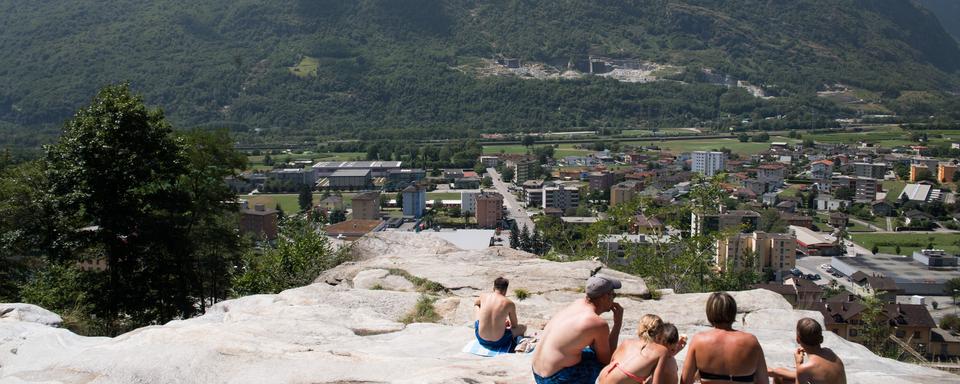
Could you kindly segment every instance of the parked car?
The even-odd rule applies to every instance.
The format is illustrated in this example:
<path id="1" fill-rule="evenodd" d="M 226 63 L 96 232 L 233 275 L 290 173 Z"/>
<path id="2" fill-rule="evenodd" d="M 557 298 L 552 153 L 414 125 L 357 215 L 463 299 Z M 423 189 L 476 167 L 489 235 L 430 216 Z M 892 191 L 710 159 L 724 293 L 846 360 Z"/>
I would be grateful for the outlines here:
<path id="1" fill-rule="evenodd" d="M 822 278 L 820 274 L 814 274 L 810 277 L 809 278 L 810 280 L 815 281 L 820 280 Z"/>
<path id="2" fill-rule="evenodd" d="M 794 276 L 799 277 L 803 276 L 803 274 L 798 268 L 794 268 L 790 270 L 790 273 Z"/>
<path id="3" fill-rule="evenodd" d="M 831 268 L 830 264 L 823 263 L 825 264 L 821 264 L 818 266 L 822 269 L 827 270 L 831 269 Z"/>

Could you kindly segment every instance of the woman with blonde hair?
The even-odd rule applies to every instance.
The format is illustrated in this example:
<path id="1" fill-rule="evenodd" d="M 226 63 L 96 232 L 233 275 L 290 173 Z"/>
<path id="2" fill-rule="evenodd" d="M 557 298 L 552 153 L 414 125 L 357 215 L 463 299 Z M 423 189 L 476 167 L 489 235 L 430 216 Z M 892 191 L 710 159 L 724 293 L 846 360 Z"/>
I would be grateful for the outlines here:
<path id="1" fill-rule="evenodd" d="M 644 383 L 650 381 L 657 384 L 671 384 L 677 382 L 676 364 L 674 360 L 672 372 L 664 368 L 672 357 L 682 346 L 676 348 L 676 340 L 672 350 L 670 346 L 661 344 L 663 331 L 668 327 L 657 315 L 647 314 L 642 317 L 638 325 L 638 339 L 628 340 L 622 343 L 613 354 L 610 364 L 602 370 L 597 382 L 599 384 L 623 384 Z M 676 336 L 676 328 L 669 324 L 673 332 Z"/>

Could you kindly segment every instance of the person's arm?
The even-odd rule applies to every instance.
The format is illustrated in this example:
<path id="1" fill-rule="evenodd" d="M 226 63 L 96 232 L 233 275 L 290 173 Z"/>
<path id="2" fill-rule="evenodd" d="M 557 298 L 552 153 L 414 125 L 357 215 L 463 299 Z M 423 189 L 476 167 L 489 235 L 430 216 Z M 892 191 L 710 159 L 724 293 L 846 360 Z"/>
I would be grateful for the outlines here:
<path id="1" fill-rule="evenodd" d="M 651 375 L 653 384 L 666 384 L 668 379 L 668 370 L 666 366 L 666 362 L 669 351 L 665 351 L 665 353 L 661 354 L 653 371 Z"/>
<path id="2" fill-rule="evenodd" d="M 768 375 L 773 378 L 777 379 L 786 380 L 791 380 L 796 381 L 797 376 L 795 371 L 791 370 L 787 368 L 778 367 L 768 371 Z"/>
<path id="3" fill-rule="evenodd" d="M 804 363 L 805 351 L 801 348 L 797 348 L 795 355 L 796 370 L 795 373 L 794 378 L 798 383 L 803 382 L 810 382 L 813 380 L 809 376 L 808 369 Z"/>
<path id="4" fill-rule="evenodd" d="M 609 327 L 606 322 L 601 319 L 597 319 L 597 325 L 593 329 L 591 333 L 593 334 L 593 342 L 591 346 L 595 353 L 599 362 L 605 365 L 610 363 L 612 354 L 608 338 Z"/>
<path id="5" fill-rule="evenodd" d="M 619 339 L 619 334 L 622 326 L 622 322 L 624 310 L 622 306 L 617 303 L 613 303 L 611 309 L 613 313 L 614 323 L 613 327 L 610 331 L 608 339 L 608 343 L 610 347 L 611 351 L 616 350 L 618 345 Z"/>
<path id="6" fill-rule="evenodd" d="M 768 372 L 762 348 L 758 340 L 754 337 L 759 354 L 757 364 L 757 369 L 754 378 L 756 384 L 769 384 L 770 380 L 769 379 Z"/>
<path id="7" fill-rule="evenodd" d="M 686 355 L 681 377 L 680 380 L 682 384 L 690 384 L 694 383 L 698 369 L 696 362 L 696 337 L 694 337 L 688 345 L 688 351 Z"/>
<path id="8" fill-rule="evenodd" d="M 508 306 L 508 319 L 512 328 L 516 328 L 519 324 L 518 319 L 516 312 L 516 307 L 514 303 L 510 302 Z"/>

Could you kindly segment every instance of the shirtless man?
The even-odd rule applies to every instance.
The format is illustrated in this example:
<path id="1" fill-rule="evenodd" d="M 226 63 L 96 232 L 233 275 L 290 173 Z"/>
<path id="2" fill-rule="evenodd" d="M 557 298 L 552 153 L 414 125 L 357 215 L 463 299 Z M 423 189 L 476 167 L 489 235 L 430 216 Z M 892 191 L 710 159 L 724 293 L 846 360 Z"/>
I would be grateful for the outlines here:
<path id="1" fill-rule="evenodd" d="M 617 294 L 613 291 L 622 287 L 620 281 L 609 277 L 593 276 L 588 279 L 586 286 L 586 297 L 577 300 L 555 315 L 544 328 L 539 345 L 534 352 L 532 368 L 536 383 L 541 384 L 568 383 L 594 383 L 602 368 L 610 362 L 612 352 L 616 349 L 623 318 L 623 308 L 613 300 Z M 612 330 L 599 315 L 608 311 L 613 311 L 614 324 Z"/>
<path id="2" fill-rule="evenodd" d="M 494 280 L 494 292 L 483 293 L 475 302 L 476 310 L 475 335 L 479 343 L 487 349 L 500 350 L 507 348 L 512 352 L 515 346 L 515 337 L 523 335 L 525 327 L 518 323 L 515 304 L 505 296 L 510 282 L 501 276 Z"/>
<path id="3" fill-rule="evenodd" d="M 820 346 L 823 340 L 822 329 L 818 322 L 810 318 L 803 318 L 797 322 L 797 340 L 800 345 L 795 354 L 796 369 L 795 371 L 784 368 L 778 368 L 770 370 L 770 375 L 776 383 L 805 383 L 828 384 L 845 384 L 846 380 L 843 362 L 832 350 Z M 807 358 L 805 363 L 804 354 Z"/>

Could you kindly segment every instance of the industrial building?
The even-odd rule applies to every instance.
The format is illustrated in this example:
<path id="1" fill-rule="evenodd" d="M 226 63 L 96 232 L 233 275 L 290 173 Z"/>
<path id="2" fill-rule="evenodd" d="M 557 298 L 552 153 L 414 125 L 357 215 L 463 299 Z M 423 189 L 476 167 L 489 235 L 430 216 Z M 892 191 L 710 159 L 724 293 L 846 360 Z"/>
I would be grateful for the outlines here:
<path id="1" fill-rule="evenodd" d="M 372 178 L 387 177 L 387 172 L 391 169 L 400 169 L 402 164 L 400 161 L 323 161 L 314 164 L 312 168 L 316 173 L 317 178 L 329 177 L 339 170 L 370 170 Z"/>

